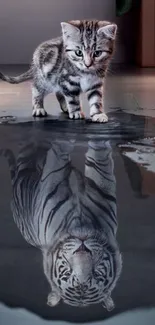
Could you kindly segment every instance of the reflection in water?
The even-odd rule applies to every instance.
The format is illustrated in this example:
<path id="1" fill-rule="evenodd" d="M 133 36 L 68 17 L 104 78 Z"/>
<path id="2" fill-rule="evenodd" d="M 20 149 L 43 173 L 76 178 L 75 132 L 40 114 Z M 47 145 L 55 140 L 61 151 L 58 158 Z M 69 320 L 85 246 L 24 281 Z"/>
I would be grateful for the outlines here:
<path id="1" fill-rule="evenodd" d="M 127 173 L 128 173 L 132 188 L 140 197 L 145 198 L 151 195 L 155 195 L 155 138 L 144 138 L 137 141 L 133 141 L 129 143 L 126 143 L 119 145 L 120 151 L 123 158 Z"/>
<path id="2" fill-rule="evenodd" d="M 66 303 L 75 306 L 84 306 L 97 303 L 101 303 L 108 310 L 112 310 L 114 306 L 111 294 L 121 273 L 122 263 L 120 254 L 116 239 L 117 224 L 116 195 L 116 183 L 113 168 L 112 150 L 108 142 L 94 140 L 89 142 L 85 159 L 85 168 L 84 175 L 72 165 L 71 154 L 74 149 L 74 142 L 61 142 L 44 143 L 37 146 L 30 144 L 21 149 L 16 162 L 11 151 L 3 151 L 9 162 L 13 187 L 12 210 L 14 219 L 21 233 L 28 243 L 41 249 L 43 256 L 43 269 L 51 288 L 51 292 L 48 297 L 48 304 L 55 307 L 61 299 Z"/>
<path id="3" fill-rule="evenodd" d="M 155 143 L 154 139 L 142 139 L 144 140 L 135 141 L 122 145 L 119 146 L 122 150 L 123 155 L 127 157 L 136 163 L 142 166 L 148 171 L 155 173 Z"/>

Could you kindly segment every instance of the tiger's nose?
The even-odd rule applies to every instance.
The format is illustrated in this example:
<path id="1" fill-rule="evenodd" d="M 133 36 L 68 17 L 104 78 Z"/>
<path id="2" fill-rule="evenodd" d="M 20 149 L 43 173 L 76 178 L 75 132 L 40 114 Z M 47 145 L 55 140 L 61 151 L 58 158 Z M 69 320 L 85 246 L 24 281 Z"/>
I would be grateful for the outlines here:
<path id="1" fill-rule="evenodd" d="M 82 243 L 79 248 L 75 251 L 74 250 L 74 254 L 77 253 L 82 252 L 84 252 L 87 253 L 85 252 L 90 253 L 92 252 L 83 244 L 85 243 Z"/>

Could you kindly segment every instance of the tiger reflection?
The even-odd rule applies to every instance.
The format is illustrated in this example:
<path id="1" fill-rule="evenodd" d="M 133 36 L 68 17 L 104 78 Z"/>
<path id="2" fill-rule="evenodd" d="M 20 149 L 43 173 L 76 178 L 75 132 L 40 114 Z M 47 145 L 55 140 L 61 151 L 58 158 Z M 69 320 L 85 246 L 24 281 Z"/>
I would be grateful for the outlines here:
<path id="1" fill-rule="evenodd" d="M 8 158 L 11 174 L 13 190 L 12 209 L 14 220 L 26 241 L 32 245 L 41 249 L 43 257 L 43 269 L 51 288 L 47 303 L 51 306 L 57 305 L 61 299 L 67 304 L 74 306 L 85 306 L 100 303 L 109 311 L 114 308 L 114 303 L 111 297 L 112 292 L 120 275 L 122 267 L 122 260 L 116 239 L 117 223 L 116 194 L 116 183 L 113 167 L 112 151 L 109 143 L 104 141 L 94 141 L 88 141 L 88 146 L 85 158 L 85 170 L 84 175 L 71 164 L 71 153 L 74 149 L 74 144 L 70 142 L 56 142 L 35 146 L 31 144 L 21 149 L 16 162 L 11 152 L 6 150 L 5 154 Z"/>

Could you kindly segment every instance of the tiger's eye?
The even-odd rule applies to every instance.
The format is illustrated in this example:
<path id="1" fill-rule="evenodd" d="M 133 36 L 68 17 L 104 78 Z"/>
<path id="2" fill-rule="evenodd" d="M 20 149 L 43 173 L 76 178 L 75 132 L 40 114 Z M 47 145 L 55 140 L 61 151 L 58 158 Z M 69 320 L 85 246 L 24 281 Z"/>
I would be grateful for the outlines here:
<path id="1" fill-rule="evenodd" d="M 69 272 L 68 270 L 66 273 L 65 271 L 65 276 L 69 277 L 71 274 L 70 270 Z"/>
<path id="2" fill-rule="evenodd" d="M 75 53 L 78 57 L 82 57 L 83 55 L 83 54 L 81 50 L 76 50 Z"/>
<path id="3" fill-rule="evenodd" d="M 94 276 L 97 277 L 99 276 L 99 273 L 96 271 L 94 271 Z"/>

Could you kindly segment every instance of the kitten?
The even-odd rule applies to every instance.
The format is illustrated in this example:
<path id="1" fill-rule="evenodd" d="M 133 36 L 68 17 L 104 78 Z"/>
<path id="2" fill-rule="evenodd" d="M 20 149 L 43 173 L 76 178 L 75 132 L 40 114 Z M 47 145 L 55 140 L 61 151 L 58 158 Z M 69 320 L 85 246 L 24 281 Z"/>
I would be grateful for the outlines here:
<path id="1" fill-rule="evenodd" d="M 93 122 L 107 122 L 108 118 L 104 111 L 103 98 L 104 83 L 106 73 L 109 63 L 114 51 L 117 26 L 109 22 L 92 20 L 88 21 L 80 21 L 63 22 L 61 23 L 62 31 L 62 37 L 44 42 L 36 49 L 34 53 L 31 67 L 27 72 L 17 77 L 8 77 L 0 73 L 0 79 L 15 84 L 22 82 L 29 79 L 33 79 L 32 94 L 33 111 L 32 116 L 43 116 L 47 115 L 43 102 L 45 96 L 50 93 L 55 92 L 62 111 L 68 113 L 70 119 L 79 119 L 84 116 L 81 110 L 80 103 L 80 92 L 86 92 L 90 108 L 90 115 Z"/>

